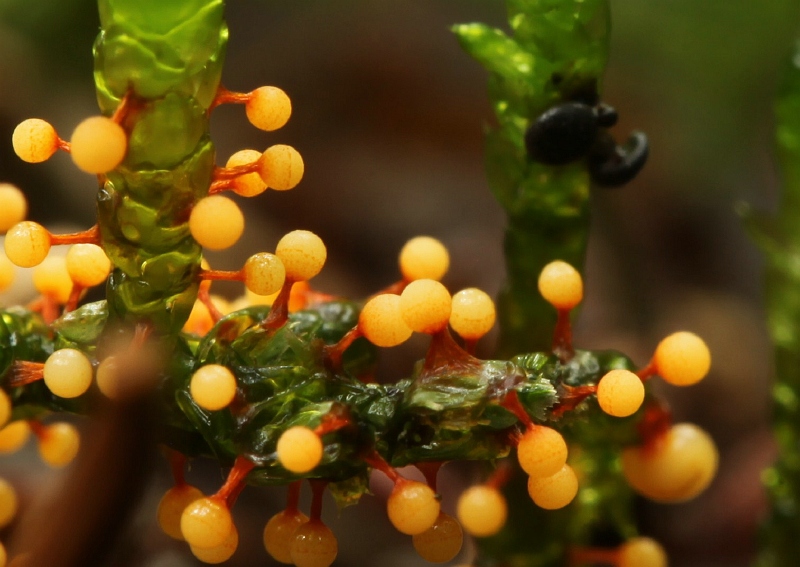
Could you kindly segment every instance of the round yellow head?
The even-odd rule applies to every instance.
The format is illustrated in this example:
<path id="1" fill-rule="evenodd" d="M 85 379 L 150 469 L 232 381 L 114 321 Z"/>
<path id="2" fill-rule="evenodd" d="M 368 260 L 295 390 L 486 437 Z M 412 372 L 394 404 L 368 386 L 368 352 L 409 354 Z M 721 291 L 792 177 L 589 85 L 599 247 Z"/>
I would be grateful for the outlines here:
<path id="1" fill-rule="evenodd" d="M 583 283 L 580 273 L 568 263 L 558 260 L 546 265 L 540 274 L 538 281 L 538 288 L 544 299 L 559 310 L 568 310 L 573 308 L 581 302 L 583 297 Z"/>
<path id="2" fill-rule="evenodd" d="M 442 330 L 447 326 L 450 317 L 452 304 L 452 298 L 446 287 L 438 281 L 427 279 L 421 279 L 409 283 L 401 294 L 400 299 L 401 315 L 408 326 L 416 332 L 432 334 Z"/>
<path id="3" fill-rule="evenodd" d="M 698 336 L 690 332 L 675 332 L 661 341 L 657 347 L 654 357 L 654 361 L 656 373 L 669 383 L 678 386 L 686 386 L 695 384 L 704 378 L 710 369 L 711 359 L 710 352 L 704 341 Z"/>
<path id="4" fill-rule="evenodd" d="M 429 236 L 418 236 L 406 242 L 399 255 L 399 266 L 404 279 L 411 281 L 419 279 L 425 279 L 440 280 L 445 274 L 449 267 L 449 254 L 447 249 L 439 240 Z"/>
<path id="5" fill-rule="evenodd" d="M 263 86 L 251 92 L 245 107 L 248 119 L 255 127 L 265 131 L 273 131 L 279 129 L 287 123 L 291 115 L 292 110 L 291 101 L 287 94 L 282 89 L 272 86 Z"/>
<path id="6" fill-rule="evenodd" d="M 284 265 L 287 279 L 294 281 L 304 281 L 309 280 L 318 274 L 322 269 L 327 257 L 327 250 L 321 238 L 312 232 L 304 230 L 295 230 L 283 236 L 276 246 L 276 255 Z"/>
<path id="7" fill-rule="evenodd" d="M 86 119 L 77 126 L 73 133 L 71 140 L 71 157 L 78 168 L 88 173 L 95 174 L 104 174 L 116 168 L 123 160 L 127 151 L 127 136 L 123 128 L 117 123 L 109 118 L 102 116 L 95 116 Z"/>

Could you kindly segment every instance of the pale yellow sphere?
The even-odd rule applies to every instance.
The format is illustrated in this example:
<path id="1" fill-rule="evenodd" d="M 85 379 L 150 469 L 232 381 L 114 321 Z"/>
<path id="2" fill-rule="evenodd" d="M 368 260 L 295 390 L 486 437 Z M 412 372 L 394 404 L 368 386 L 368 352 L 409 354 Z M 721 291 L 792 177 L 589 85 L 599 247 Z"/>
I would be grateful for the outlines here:
<path id="1" fill-rule="evenodd" d="M 88 173 L 95 174 L 104 174 L 116 168 L 123 160 L 127 151 L 127 135 L 121 126 L 109 118 L 102 116 L 95 116 L 86 119 L 77 126 L 71 137 L 71 157 L 78 168 Z"/>
<path id="2" fill-rule="evenodd" d="M 244 283 L 248 290 L 259 296 L 269 296 L 280 291 L 285 282 L 286 276 L 286 271 L 282 262 L 278 256 L 270 253 L 262 252 L 251 256 L 246 262 L 244 266 Z"/>
<path id="3" fill-rule="evenodd" d="M 261 156 L 258 173 L 269 188 L 276 190 L 288 190 L 294 188 L 302 179 L 304 172 L 304 163 L 302 157 L 293 147 L 286 145 L 274 145 L 267 149 Z"/>
<path id="4" fill-rule="evenodd" d="M 287 94 L 282 89 L 272 86 L 265 86 L 252 91 L 245 107 L 247 117 L 251 124 L 264 131 L 273 131 L 279 129 L 287 123 L 291 115 L 292 110 L 291 101 Z"/>
<path id="5" fill-rule="evenodd" d="M 637 537 L 629 540 L 620 547 L 619 551 L 617 567 L 667 567 L 668 561 L 666 553 L 661 545 L 651 538 L 645 537 Z"/>
<path id="6" fill-rule="evenodd" d="M 693 333 L 684 331 L 675 333 L 663 339 L 656 348 L 654 359 L 656 372 L 665 380 L 671 384 L 678 386 L 686 386 L 695 384 L 704 378 L 710 369 L 711 359 L 710 351 L 704 341 Z"/>
<path id="7" fill-rule="evenodd" d="M 667 503 L 682 502 L 694 498 L 704 490 L 714 478 L 718 463 L 718 452 L 714 443 L 710 436 L 698 426 L 688 423 L 680 423 L 673 426 L 662 438 L 654 440 L 654 446 L 626 448 L 622 454 L 622 471 L 629 485 L 638 493 L 654 501 Z"/>
<path id="8" fill-rule="evenodd" d="M 115 400 L 120 399 L 121 395 L 121 391 L 119 381 L 119 363 L 116 357 L 112 355 L 101 361 L 96 370 L 96 381 L 99 391 L 108 398 Z"/>
<path id="9" fill-rule="evenodd" d="M 456 293 L 452 298 L 451 312 L 449 322 L 454 331 L 467 340 L 477 340 L 489 332 L 495 323 L 496 313 L 494 302 L 488 294 L 478 288 L 467 288 Z"/>
<path id="10" fill-rule="evenodd" d="M 370 299 L 363 308 L 359 317 L 359 328 L 367 340 L 380 347 L 393 347 L 406 341 L 411 335 L 413 331 L 405 322 L 402 317 L 400 305 L 400 296 L 393 294 L 381 294 Z"/>
<path id="11" fill-rule="evenodd" d="M 18 500 L 16 492 L 12 485 L 4 479 L 0 478 L 0 528 L 6 527 L 14 518 L 18 509 Z"/>
<path id="12" fill-rule="evenodd" d="M 202 199 L 196 203 L 190 215 L 189 222 L 190 231 L 194 239 L 203 247 L 213 250 L 222 250 L 233 246 L 240 238 L 244 230 L 244 216 L 236 203 L 227 197 L 214 195 Z"/>
<path id="13" fill-rule="evenodd" d="M 75 398 L 86 392 L 92 383 L 93 371 L 91 362 L 81 351 L 70 348 L 65 348 L 56 351 L 50 355 L 44 365 L 43 375 L 45 383 L 52 393 L 63 398 Z"/>
<path id="14" fill-rule="evenodd" d="M 301 474 L 311 471 L 319 464 L 323 457 L 324 447 L 320 437 L 310 428 L 302 426 L 293 426 L 282 433 L 278 441 L 276 449 L 278 459 L 283 467 L 292 472 Z"/>
<path id="15" fill-rule="evenodd" d="M 44 227 L 37 223 L 29 221 L 23 221 L 11 227 L 5 237 L 4 248 L 8 259 L 17 266 L 26 268 L 33 267 L 41 263 L 49 252 L 51 245 L 51 235 Z"/>
<path id="16" fill-rule="evenodd" d="M 31 431 L 27 421 L 23 420 L 19 420 L 10 423 L 0 430 L 0 454 L 6 454 L 18 451 L 27 441 Z"/>
<path id="17" fill-rule="evenodd" d="M 46 427 L 42 436 L 37 440 L 39 441 L 38 448 L 40 456 L 45 463 L 54 468 L 59 468 L 67 465 L 77 456 L 80 445 L 80 436 L 77 429 L 71 424 L 64 422 L 59 422 Z"/>
<path id="18" fill-rule="evenodd" d="M 540 274 L 538 281 L 538 288 L 545 300 L 558 309 L 563 310 L 572 309 L 580 303 L 583 297 L 583 283 L 580 273 L 568 263 L 558 260 L 546 265 Z"/>
<path id="19" fill-rule="evenodd" d="M 440 281 L 449 268 L 449 254 L 447 249 L 439 240 L 429 236 L 418 236 L 406 242 L 399 255 L 399 264 L 401 272 L 405 280 L 429 279 Z"/>
<path id="20" fill-rule="evenodd" d="M 238 546 L 239 540 L 238 530 L 233 524 L 227 537 L 220 545 L 210 548 L 202 548 L 190 545 L 190 550 L 195 557 L 202 562 L 208 564 L 219 564 L 225 562 L 233 556 Z"/>
<path id="21" fill-rule="evenodd" d="M 209 364 L 199 368 L 192 376 L 190 383 L 190 393 L 194 401 L 201 407 L 210 411 L 215 411 L 227 407 L 233 400 L 237 391 L 237 383 L 234 374 L 224 366 L 213 364 Z"/>
<path id="22" fill-rule="evenodd" d="M 434 524 L 440 513 L 440 502 L 433 490 L 428 486 L 417 481 L 400 480 L 395 486 L 387 502 L 387 511 L 390 521 L 397 530 L 407 535 L 415 535 L 424 532 Z"/>
<path id="23" fill-rule="evenodd" d="M 620 369 L 610 371 L 603 376 L 597 386 L 597 400 L 602 410 L 609 415 L 617 417 L 626 417 L 636 413 L 644 401 L 645 393 L 644 385 L 639 377 L 631 371 Z"/>
<path id="24" fill-rule="evenodd" d="M 57 256 L 45 258 L 33 271 L 33 283 L 36 290 L 41 294 L 51 298 L 61 304 L 65 304 L 69 300 L 73 286 L 73 282 L 68 270 L 66 260 L 64 257 Z"/>
<path id="25" fill-rule="evenodd" d="M 257 172 L 253 172 L 239 176 L 233 179 L 233 183 L 232 190 L 237 194 L 244 197 L 251 197 L 256 196 L 262 193 L 267 189 L 267 185 Z M 230 168 L 248 165 L 259 161 L 262 154 L 256 150 L 248 149 L 244 149 L 233 154 L 226 163 L 226 167 Z"/>
<path id="26" fill-rule="evenodd" d="M 275 253 L 284 265 L 287 279 L 294 281 L 302 281 L 309 280 L 318 274 L 322 269 L 327 257 L 327 250 L 321 238 L 312 232 L 304 230 L 295 230 L 283 236 L 277 244 Z"/>
<path id="27" fill-rule="evenodd" d="M 25 120 L 16 127 L 12 135 L 12 145 L 17 156 L 24 161 L 31 163 L 40 163 L 50 158 L 58 150 L 58 136 L 53 126 L 44 120 L 34 118 Z"/>
<path id="28" fill-rule="evenodd" d="M 565 507 L 574 499 L 578 491 L 578 481 L 573 469 L 566 464 L 552 476 L 535 478 L 531 477 L 528 482 L 528 493 L 536 505 L 544 509 L 553 510 Z"/>
<path id="29" fill-rule="evenodd" d="M 186 507 L 193 502 L 204 497 L 203 493 L 195 487 L 185 483 L 173 487 L 164 494 L 159 503 L 157 510 L 157 520 L 160 527 L 165 534 L 174 539 L 182 541 L 184 540 L 180 527 L 181 516 Z"/>
<path id="30" fill-rule="evenodd" d="M 23 193 L 14 185 L 7 183 L 0 183 L 0 234 L 4 234 L 14 225 L 24 220 L 27 214 L 28 206 L 27 201 Z"/>
<path id="31" fill-rule="evenodd" d="M 0 292 L 4 291 L 10 287 L 13 283 L 15 278 L 15 266 L 4 254 L 0 254 Z"/>
<path id="32" fill-rule="evenodd" d="M 99 285 L 105 282 L 111 270 L 111 262 L 102 248 L 94 244 L 86 243 L 71 246 L 66 257 L 66 266 L 70 276 L 73 281 L 81 286 L 88 287 Z"/>
<path id="33" fill-rule="evenodd" d="M 455 518 L 444 513 L 440 512 L 439 516 L 433 526 L 420 534 L 412 536 L 412 543 L 418 554 L 425 560 L 432 563 L 445 563 L 451 561 L 459 552 L 463 544 L 463 534 L 461 526 Z"/>
<path id="34" fill-rule="evenodd" d="M 548 477 L 559 471 L 567 461 L 568 449 L 562 434 L 554 429 L 545 426 L 535 425 L 523 434 L 517 446 L 517 455 L 521 467 L 530 477 Z"/>
<path id="35" fill-rule="evenodd" d="M 285 511 L 278 513 L 269 520 L 265 527 L 263 534 L 263 540 L 264 546 L 267 551 L 276 561 L 286 564 L 293 564 L 290 549 L 294 534 L 300 526 L 309 521 L 309 518 L 296 510 L 291 512 Z"/>
<path id="36" fill-rule="evenodd" d="M 320 521 L 309 521 L 299 526 L 294 533 L 290 546 L 290 552 L 292 561 L 296 567 L 329 567 L 334 561 L 338 553 L 338 542 L 331 530 Z"/>
<path id="37" fill-rule="evenodd" d="M 466 531 L 476 537 L 489 537 L 499 532 L 505 524 L 508 512 L 506 499 L 498 489 L 487 485 L 477 485 L 469 488 L 459 497 L 457 508 L 457 516 Z"/>
<path id="38" fill-rule="evenodd" d="M 206 497 L 194 501 L 185 508 L 181 516 L 181 532 L 184 538 L 191 546 L 199 548 L 214 548 L 223 544 L 229 535 L 234 526 L 230 511 L 222 499 L 211 497 Z"/>
<path id="39" fill-rule="evenodd" d="M 451 312 L 452 298 L 446 287 L 438 281 L 427 279 L 420 279 L 409 283 L 401 294 L 400 299 L 401 315 L 406 323 L 412 330 L 422 333 L 434 333 L 442 330 L 447 326 Z"/>

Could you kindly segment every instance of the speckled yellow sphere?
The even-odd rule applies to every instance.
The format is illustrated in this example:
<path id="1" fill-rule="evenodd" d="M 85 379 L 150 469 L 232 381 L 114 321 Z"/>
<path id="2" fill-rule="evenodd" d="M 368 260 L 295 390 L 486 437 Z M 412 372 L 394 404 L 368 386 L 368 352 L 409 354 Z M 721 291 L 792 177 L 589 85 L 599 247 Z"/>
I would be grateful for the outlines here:
<path id="1" fill-rule="evenodd" d="M 275 254 L 282 261 L 286 274 L 286 278 L 295 281 L 302 281 L 309 280 L 318 274 L 324 266 L 327 256 L 327 250 L 321 238 L 312 232 L 304 230 L 295 230 L 283 236 L 277 244 Z"/>
<path id="2" fill-rule="evenodd" d="M 616 369 L 608 372 L 602 377 L 597 386 L 597 400 L 602 410 L 609 415 L 617 417 L 626 417 L 636 413 L 641 406 L 645 396 L 644 386 L 640 378 L 632 372 L 624 369 Z"/>
<path id="3" fill-rule="evenodd" d="M 547 477 L 529 478 L 528 485 L 528 491 L 535 504 L 544 509 L 553 510 L 565 507 L 576 497 L 578 489 L 578 481 L 573 469 L 565 464 L 560 470 L 553 475 Z"/>
<path id="4" fill-rule="evenodd" d="M 265 131 L 273 131 L 279 129 L 287 123 L 291 115 L 292 110 L 291 101 L 287 94 L 282 89 L 272 86 L 265 86 L 252 91 L 245 107 L 248 119 L 255 127 Z"/>
<path id="5" fill-rule="evenodd" d="M 390 521 L 399 532 L 409 535 L 419 534 L 432 527 L 440 513 L 440 502 L 433 490 L 427 485 L 415 481 L 401 480 L 395 486 L 387 502 L 387 511 Z"/>
<path id="6" fill-rule="evenodd" d="M 302 157 L 293 147 L 286 145 L 274 145 L 267 149 L 261 156 L 258 173 L 269 188 L 280 191 L 294 188 L 302 179 L 304 172 L 304 163 Z"/>
<path id="7" fill-rule="evenodd" d="M 409 283 L 401 294 L 400 308 L 403 319 L 412 330 L 422 333 L 434 333 L 442 330 L 447 326 L 451 312 L 452 300 L 450 294 L 444 285 L 437 281 L 428 279 L 421 279 Z"/>
<path id="8" fill-rule="evenodd" d="M 538 288 L 545 300 L 558 309 L 565 310 L 572 309 L 582 301 L 583 295 L 583 283 L 580 273 L 568 263 L 558 260 L 546 265 L 540 274 L 538 281 Z"/>
<path id="9" fill-rule="evenodd" d="M 71 279 L 76 283 L 85 287 L 90 287 L 102 284 L 106 281 L 111 270 L 111 263 L 102 248 L 94 244 L 85 243 L 87 244 L 77 244 L 70 247 L 66 257 L 66 266 Z"/>
<path id="10" fill-rule="evenodd" d="M 23 221 L 11 227 L 6 235 L 4 246 L 8 259 L 17 266 L 27 268 L 40 264 L 48 254 L 51 246 L 51 237 L 49 233 L 44 227 L 37 223 L 29 221 Z"/>
<path id="11" fill-rule="evenodd" d="M 449 254 L 447 249 L 438 239 L 428 236 L 418 236 L 408 241 L 403 247 L 399 255 L 399 266 L 404 279 L 411 281 L 421 279 L 441 280 L 449 268 Z"/>
<path id="12" fill-rule="evenodd" d="M 264 192 L 268 188 L 266 183 L 257 172 L 237 176 L 233 181 L 232 190 L 237 194 L 244 197 L 251 197 L 256 196 Z M 235 153 L 227 160 L 226 167 L 230 168 L 248 165 L 259 161 L 262 153 L 248 148 Z"/>
<path id="13" fill-rule="evenodd" d="M 382 294 L 372 298 L 366 303 L 359 316 L 359 328 L 365 337 L 376 346 L 385 347 L 393 347 L 406 341 L 411 335 L 413 331 L 405 322 L 402 316 L 400 308 L 400 296 L 393 294 Z"/>
<path id="14" fill-rule="evenodd" d="M 467 288 L 456 293 L 452 298 L 452 304 L 449 322 L 454 331 L 467 340 L 476 340 L 482 337 L 491 330 L 495 322 L 496 312 L 494 303 L 490 296 L 478 288 Z"/>
<path id="15" fill-rule="evenodd" d="M 656 372 L 665 380 L 671 384 L 678 386 L 686 386 L 695 384 L 704 378 L 710 369 L 711 359 L 710 352 L 704 341 L 698 336 L 690 332 L 683 331 L 672 334 L 661 341 L 656 349 L 654 360 Z"/>
<path id="16" fill-rule="evenodd" d="M 52 125 L 41 119 L 32 118 L 21 122 L 15 129 L 12 135 L 12 146 L 17 156 L 24 161 L 31 163 L 40 163 L 50 158 L 58 150 L 58 136 Z"/>
<path id="17" fill-rule="evenodd" d="M 222 545 L 228 537 L 233 526 L 231 514 L 225 502 L 219 498 L 208 497 L 196 500 L 189 504 L 182 513 L 180 523 L 182 536 L 192 546 L 198 548 L 214 548 Z"/>
<path id="18" fill-rule="evenodd" d="M 244 266 L 244 281 L 245 285 L 251 292 L 260 296 L 269 296 L 280 291 L 284 284 L 286 277 L 286 270 L 281 260 L 276 255 L 264 252 L 251 256 L 246 262 Z"/>
<path id="19" fill-rule="evenodd" d="M 559 471 L 567 461 L 568 449 L 562 434 L 554 429 L 545 426 L 535 425 L 524 433 L 520 439 L 517 449 L 517 455 L 521 467 L 530 477 L 548 477 Z"/>

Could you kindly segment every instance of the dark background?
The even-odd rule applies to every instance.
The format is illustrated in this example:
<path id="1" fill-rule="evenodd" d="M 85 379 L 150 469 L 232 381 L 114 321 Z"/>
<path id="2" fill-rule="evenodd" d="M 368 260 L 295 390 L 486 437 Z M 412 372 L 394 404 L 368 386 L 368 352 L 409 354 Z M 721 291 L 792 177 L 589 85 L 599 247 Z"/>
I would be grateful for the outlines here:
<path id="1" fill-rule="evenodd" d="M 761 307 L 761 261 L 733 209 L 742 199 L 762 209 L 774 209 L 778 193 L 772 141 L 772 103 L 780 68 L 792 45 L 799 9 L 792 0 L 611 0 L 614 26 L 603 98 L 621 112 L 618 139 L 637 127 L 650 136 L 651 160 L 640 177 L 624 189 L 594 193 L 594 223 L 587 270 L 587 294 L 576 341 L 583 348 L 619 348 L 644 365 L 660 337 L 683 328 L 706 337 L 715 359 L 711 376 L 691 389 L 661 388 L 679 419 L 698 422 L 713 434 L 722 452 L 720 475 L 710 489 L 692 504 L 642 507 L 643 531 L 664 541 L 676 566 L 731 566 L 747 564 L 754 547 L 755 527 L 763 508 L 758 476 L 772 452 L 767 426 L 770 356 Z M 417 234 L 435 234 L 451 248 L 452 269 L 444 280 L 453 290 L 475 285 L 495 294 L 503 280 L 502 240 L 503 216 L 487 189 L 482 162 L 482 129 L 492 121 L 482 68 L 461 52 L 447 26 L 477 20 L 505 27 L 503 4 L 497 0 L 336 0 L 274 2 L 243 0 L 229 3 L 230 43 L 224 81 L 229 89 L 246 91 L 266 83 L 282 87 L 292 98 L 295 113 L 286 128 L 268 135 L 249 126 L 240 107 L 218 108 L 211 123 L 221 162 L 237 149 L 288 142 L 301 151 L 307 167 L 304 181 L 293 192 L 271 192 L 244 203 L 249 227 L 235 251 L 209 256 L 214 267 L 235 269 L 253 252 L 272 249 L 282 233 L 298 228 L 316 231 L 328 245 L 329 263 L 314 283 L 320 290 L 359 298 L 397 278 L 396 255 L 405 240 Z M 65 138 L 83 117 L 97 112 L 92 85 L 91 43 L 97 30 L 96 8 L 90 0 L 1 0 L 0 5 L 0 180 L 16 183 L 31 197 L 31 217 L 57 232 L 92 225 L 95 180 L 73 168 L 68 156 L 58 155 L 45 165 L 31 166 L 15 158 L 9 143 L 14 126 L 26 117 L 48 118 Z M 338 565 L 421 565 L 407 539 L 392 533 L 378 498 L 368 499 L 338 516 L 330 504 L 326 517 L 341 542 Z M 120 565 L 177 566 L 193 564 L 184 549 L 160 534 L 151 521 L 158 497 L 168 485 L 166 466 L 142 510 Z M 247 489 L 235 510 L 242 543 L 230 565 L 269 564 L 258 535 L 266 520 L 281 508 L 282 491 Z M 57 484 L 59 475 L 47 475 L 28 449 L 25 460 L 7 459 L 2 463 L 28 500 L 46 478 Z M 425 343 L 418 339 L 413 345 L 387 352 L 386 377 L 406 376 Z M 210 492 L 222 477 L 208 464 L 197 464 L 188 478 Z M 451 512 L 464 475 L 448 473 L 444 507 Z M 23 301 L 27 292 L 22 282 L 0 302 Z M 219 287 L 231 299 L 240 291 Z"/>

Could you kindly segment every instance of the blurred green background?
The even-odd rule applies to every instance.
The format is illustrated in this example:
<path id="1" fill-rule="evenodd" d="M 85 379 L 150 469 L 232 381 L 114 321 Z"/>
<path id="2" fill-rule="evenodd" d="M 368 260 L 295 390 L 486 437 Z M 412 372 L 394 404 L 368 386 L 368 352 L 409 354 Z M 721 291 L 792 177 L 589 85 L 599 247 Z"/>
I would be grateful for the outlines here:
<path id="1" fill-rule="evenodd" d="M 594 194 L 595 219 L 587 269 L 587 296 L 577 334 L 579 348 L 619 348 L 644 365 L 658 340 L 672 330 L 690 329 L 706 337 L 715 358 L 711 377 L 688 391 L 662 387 L 679 420 L 697 421 L 714 435 L 722 452 L 721 470 L 713 486 L 694 503 L 672 506 L 640 505 L 643 531 L 664 541 L 675 566 L 745 566 L 753 553 L 757 522 L 764 509 L 757 476 L 773 452 L 767 422 L 771 359 L 761 309 L 761 260 L 733 212 L 741 199 L 767 211 L 776 208 L 779 182 L 772 157 L 772 97 L 800 20 L 800 3 L 794 0 L 611 0 L 614 28 L 603 99 L 618 109 L 622 120 L 613 131 L 620 141 L 635 127 L 650 136 L 651 158 L 642 175 L 626 188 Z M 246 91 L 261 85 L 278 85 L 292 96 L 295 115 L 284 129 L 268 135 L 249 126 L 240 107 L 219 108 L 211 121 L 221 163 L 237 149 L 287 143 L 296 146 L 306 161 L 306 178 L 294 192 L 271 192 L 245 204 L 249 228 L 235 251 L 209 256 L 213 267 L 237 269 L 252 252 L 272 249 L 282 233 L 300 227 L 318 232 L 329 246 L 329 264 L 314 284 L 323 291 L 359 297 L 373 292 L 397 278 L 396 255 L 405 240 L 417 234 L 435 234 L 451 248 L 452 268 L 445 281 L 453 290 L 476 285 L 495 294 L 503 281 L 502 214 L 487 190 L 482 161 L 482 131 L 491 121 L 483 69 L 461 52 L 447 27 L 476 19 L 505 28 L 504 9 L 500 0 L 317 0 L 229 0 L 230 44 L 224 82 L 229 89 Z M 31 197 L 31 217 L 52 229 L 85 228 L 93 224 L 96 180 L 77 171 L 63 154 L 38 167 L 20 162 L 9 144 L 13 127 L 25 117 L 45 117 L 66 138 L 83 117 L 97 112 L 93 93 L 91 45 L 99 25 L 92 0 L 0 0 L 0 180 L 16 183 Z M 406 538 L 392 534 L 378 499 L 370 498 L 358 508 L 327 516 L 340 540 L 340 566 L 408 566 L 420 564 Z M 183 548 L 168 541 L 150 523 L 158 493 L 168 485 L 163 478 L 146 504 L 120 565 L 193 565 Z M 260 545 L 260 528 L 281 505 L 281 491 L 247 490 L 237 508 L 242 544 L 231 565 L 270 564 Z M 423 352 L 424 340 L 386 353 L 385 374 L 392 379 L 409 374 L 411 362 Z M 444 491 L 444 506 L 451 511 L 465 475 L 450 472 Z M 189 476 L 211 490 L 220 477 L 209 465 L 198 465 Z M 24 484 L 32 494 L 41 475 L 25 472 Z M 3 302 L 19 300 L 26 292 L 22 283 Z M 32 466 L 9 463 L 12 477 Z M 233 298 L 240 291 L 220 286 L 220 291 Z"/>

